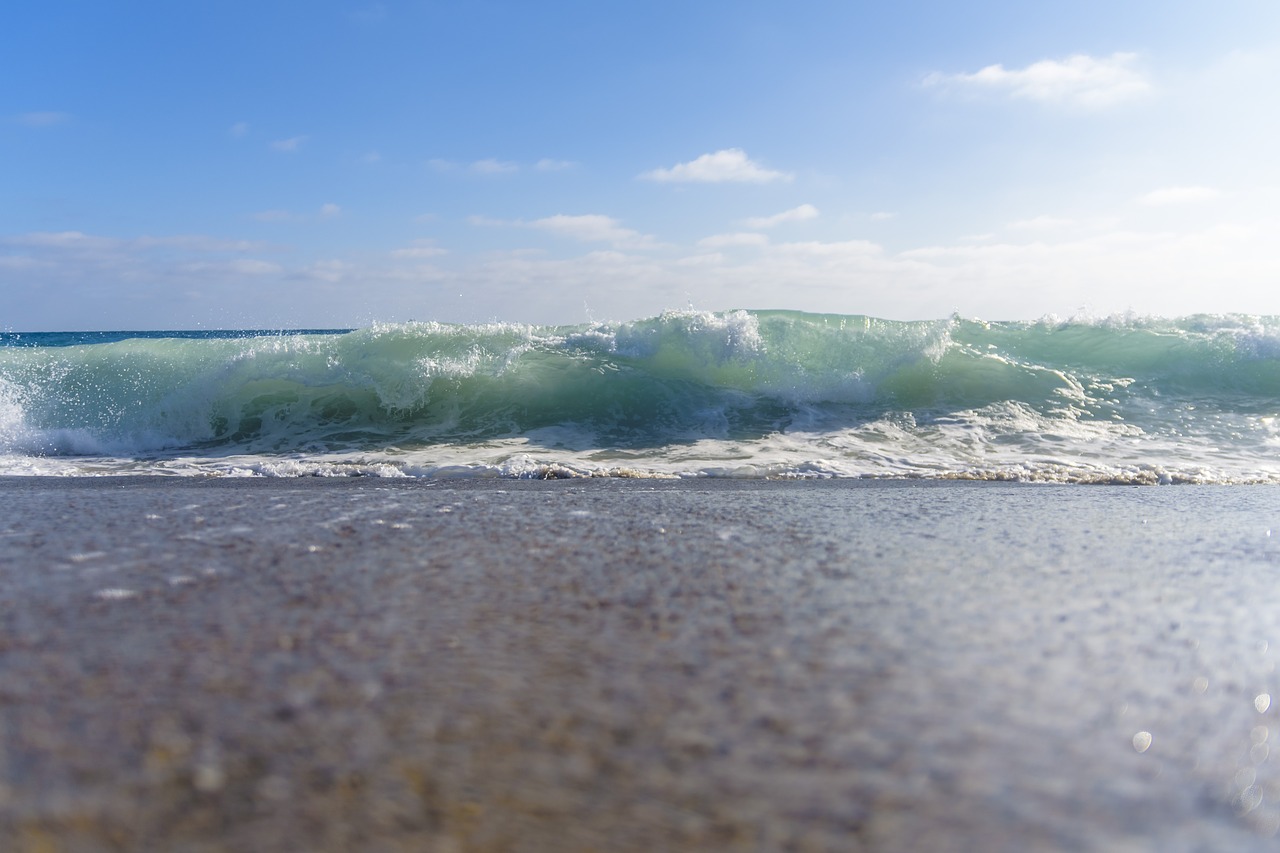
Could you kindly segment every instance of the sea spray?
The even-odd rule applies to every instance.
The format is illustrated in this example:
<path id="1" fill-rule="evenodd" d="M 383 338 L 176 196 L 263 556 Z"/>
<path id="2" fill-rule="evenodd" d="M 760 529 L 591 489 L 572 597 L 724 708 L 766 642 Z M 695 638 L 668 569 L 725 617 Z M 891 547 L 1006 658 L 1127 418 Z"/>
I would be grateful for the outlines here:
<path id="1" fill-rule="evenodd" d="M 1237 315 L 1000 323 L 957 318 L 915 322 L 782 311 L 687 312 L 627 322 L 552 327 L 511 324 L 385 323 L 351 331 L 280 333 L 92 333 L 0 336 L 0 471 L 11 473 L 350 474 L 445 476 L 660 475 L 957 477 L 1100 482 L 1280 482 L 1280 318 Z"/>

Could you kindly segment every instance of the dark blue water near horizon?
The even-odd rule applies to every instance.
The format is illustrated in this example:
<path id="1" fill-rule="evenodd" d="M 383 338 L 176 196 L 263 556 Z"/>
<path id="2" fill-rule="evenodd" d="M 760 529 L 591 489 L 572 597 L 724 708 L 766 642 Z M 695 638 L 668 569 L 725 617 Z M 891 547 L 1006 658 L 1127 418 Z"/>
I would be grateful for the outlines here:
<path id="1" fill-rule="evenodd" d="M 277 336 L 312 335 L 338 335 L 348 333 L 353 329 L 206 329 L 202 330 L 147 330 L 89 331 L 23 332 L 0 332 L 0 347 L 59 347 L 104 344 L 136 339 L 162 340 L 167 339 L 238 339 Z"/>

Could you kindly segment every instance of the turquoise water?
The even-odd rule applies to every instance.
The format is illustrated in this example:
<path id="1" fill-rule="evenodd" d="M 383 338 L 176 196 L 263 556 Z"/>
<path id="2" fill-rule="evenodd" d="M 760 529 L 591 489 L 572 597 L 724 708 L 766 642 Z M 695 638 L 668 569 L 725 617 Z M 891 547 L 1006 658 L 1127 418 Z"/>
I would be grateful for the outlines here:
<path id="1" fill-rule="evenodd" d="M 0 337 L 0 470 L 7 473 L 362 474 L 426 476 L 879 476 L 1110 482 L 1280 482 L 1280 318 L 1239 315 L 992 323 L 957 318 L 916 322 L 780 311 L 677 312 L 630 322 L 572 326 L 403 324 L 344 331 L 11 333 Z"/>

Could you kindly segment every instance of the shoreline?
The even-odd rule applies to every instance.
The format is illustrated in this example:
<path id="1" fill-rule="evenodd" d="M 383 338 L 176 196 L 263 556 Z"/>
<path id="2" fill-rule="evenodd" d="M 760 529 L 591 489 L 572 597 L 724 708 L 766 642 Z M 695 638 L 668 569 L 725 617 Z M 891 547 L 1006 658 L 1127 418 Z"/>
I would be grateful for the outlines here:
<path id="1" fill-rule="evenodd" d="M 0 840 L 10 849 L 612 850 L 781 849 L 1269 849 L 1280 826 L 1280 774 L 1269 754 L 1279 698 L 1280 617 L 1266 609 L 1280 555 L 1270 529 L 1280 515 L 1280 493 L 1262 488 L 1090 489 L 960 481 L 474 480 L 79 478 L 0 478 L 8 516 L 0 525 Z"/>

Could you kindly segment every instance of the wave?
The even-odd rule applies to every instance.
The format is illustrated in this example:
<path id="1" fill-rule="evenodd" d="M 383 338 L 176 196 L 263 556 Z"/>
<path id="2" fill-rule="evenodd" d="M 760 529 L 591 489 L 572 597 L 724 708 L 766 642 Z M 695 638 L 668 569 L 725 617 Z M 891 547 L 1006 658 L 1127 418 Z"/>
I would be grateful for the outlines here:
<path id="1" fill-rule="evenodd" d="M 915 322 L 785 311 L 675 312 L 636 321 L 573 326 L 386 324 L 345 332 L 116 334 L 97 340 L 80 336 L 10 335 L 0 348 L 0 472 L 161 470 L 227 473 L 242 468 L 259 473 L 436 473 L 444 472 L 705 474 L 738 471 L 761 476 L 989 476 L 1015 479 L 1280 481 L 1276 416 L 1280 407 L 1280 318 L 1237 315 L 991 323 L 960 318 Z"/>

